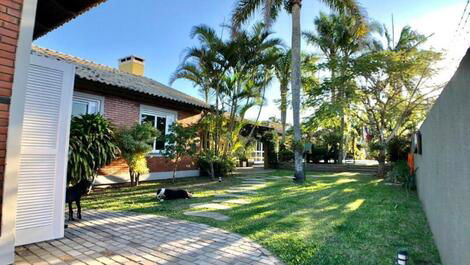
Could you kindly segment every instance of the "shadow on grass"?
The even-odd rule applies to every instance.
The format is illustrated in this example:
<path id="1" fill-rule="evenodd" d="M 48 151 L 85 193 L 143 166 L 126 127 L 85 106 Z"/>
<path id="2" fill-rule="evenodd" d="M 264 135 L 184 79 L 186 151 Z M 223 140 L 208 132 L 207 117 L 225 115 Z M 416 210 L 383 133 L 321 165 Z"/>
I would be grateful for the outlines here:
<path id="1" fill-rule="evenodd" d="M 96 207 L 100 205 L 113 210 L 124 210 L 162 215 L 204 223 L 248 236 L 265 246 L 288 264 L 392 264 L 397 250 L 405 247 L 411 252 L 412 264 L 439 264 L 439 257 L 416 194 L 408 194 L 400 188 L 383 185 L 381 181 L 372 177 L 353 174 L 322 174 L 311 174 L 319 177 L 309 177 L 305 185 L 294 185 L 289 177 L 267 182 L 267 186 L 257 189 L 257 195 L 246 195 L 252 202 L 246 205 L 234 205 L 231 209 L 216 211 L 231 217 L 230 221 L 222 222 L 196 217 L 183 216 L 182 212 L 188 209 L 190 203 L 206 202 L 212 200 L 214 195 L 241 183 L 241 179 L 231 178 L 222 183 L 209 183 L 195 187 L 194 191 L 196 196 L 193 200 L 160 202 L 155 202 L 152 190 L 158 186 L 146 187 L 138 191 L 129 191 L 108 194 L 90 203 L 86 203 L 87 207 Z M 278 171 L 269 175 L 288 176 L 293 173 L 287 171 Z"/>

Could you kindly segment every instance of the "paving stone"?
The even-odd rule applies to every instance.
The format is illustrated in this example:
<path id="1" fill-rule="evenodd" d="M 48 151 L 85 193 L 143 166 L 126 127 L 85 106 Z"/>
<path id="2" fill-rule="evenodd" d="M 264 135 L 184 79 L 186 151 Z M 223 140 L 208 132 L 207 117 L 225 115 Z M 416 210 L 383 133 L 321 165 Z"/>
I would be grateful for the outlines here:
<path id="1" fill-rule="evenodd" d="M 90 210 L 83 210 L 83 219 L 79 222 L 69 222 L 63 239 L 47 241 L 15 248 L 15 264 L 59 264 L 63 265 L 78 264 L 101 264 L 114 265 L 127 264 L 131 265 L 136 264 L 152 265 L 157 264 L 177 264 L 181 265 L 198 264 L 217 264 L 226 265 L 241 262 L 240 264 L 283 264 L 253 241 L 220 229 L 201 224 L 159 216 L 127 212 L 113 212 Z M 249 201 L 242 198 L 248 195 L 235 194 L 242 192 L 253 194 L 253 191 L 236 190 L 236 193 L 220 194 L 215 196 L 221 199 L 205 204 L 215 207 L 236 207 L 225 204 L 241 204 Z M 218 212 L 188 211 L 183 214 L 209 218 L 222 221 L 226 221 L 231 218 Z"/>
<path id="2" fill-rule="evenodd" d="M 195 204 L 190 204 L 190 208 L 204 208 L 220 210 L 224 210 L 232 208 L 232 207 L 225 205 L 214 203 L 193 203 Z"/>
<path id="3" fill-rule="evenodd" d="M 219 213 L 213 212 L 194 211 L 188 211 L 183 213 L 186 215 L 191 216 L 205 217 L 220 221 L 226 221 L 230 220 L 230 217 L 227 216 Z"/>
<path id="4" fill-rule="evenodd" d="M 239 204 L 249 204 L 250 202 L 249 200 L 243 199 L 217 199 L 212 201 L 213 202 L 222 203 Z"/>
<path id="5" fill-rule="evenodd" d="M 231 194 L 220 194 L 214 195 L 214 197 L 219 198 L 242 198 L 246 196 L 239 194 L 233 194 L 229 193 Z"/>
<path id="6" fill-rule="evenodd" d="M 246 190 L 236 189 L 229 189 L 231 190 L 226 190 L 226 192 L 232 193 L 247 194 L 251 194 L 253 195 L 258 193 L 255 191 Z"/>

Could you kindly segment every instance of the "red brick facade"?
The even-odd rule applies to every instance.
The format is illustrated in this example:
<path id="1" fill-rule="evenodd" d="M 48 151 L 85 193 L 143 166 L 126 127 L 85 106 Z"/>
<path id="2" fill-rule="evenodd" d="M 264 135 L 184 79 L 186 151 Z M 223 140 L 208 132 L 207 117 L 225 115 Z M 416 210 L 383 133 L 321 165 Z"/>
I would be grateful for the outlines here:
<path id="1" fill-rule="evenodd" d="M 9 102 L 12 94 L 13 78 L 15 67 L 16 49 L 19 32 L 22 4 L 23 0 L 0 0 L 0 98 L 2 99 L 0 102 L 0 223 L 1 219 L 2 202 L 5 164 L 6 148 L 9 114 Z"/>
<path id="2" fill-rule="evenodd" d="M 140 108 L 141 104 L 135 100 L 127 99 L 123 97 L 111 95 L 104 95 L 104 116 L 113 123 L 114 126 L 118 127 L 129 127 L 140 120 Z M 148 165 L 150 173 L 165 172 L 172 171 L 175 164 L 160 156 L 149 156 L 148 161 Z M 128 168 L 126 164 L 122 159 L 118 159 L 108 166 L 102 169 L 100 173 L 104 175 L 118 175 L 127 174 Z M 177 121 L 185 123 L 194 122 L 201 116 L 197 111 L 192 112 L 176 110 L 171 110 L 178 113 Z M 178 170 L 197 170 L 197 165 L 191 158 L 187 157 L 181 160 L 178 166 Z M 81 89 L 80 92 L 87 93 L 91 93 Z M 146 103 L 144 105 L 150 105 L 152 104 Z M 155 105 L 156 108 L 161 106 Z M 98 95 L 100 93 L 92 93 Z"/>
<path id="3" fill-rule="evenodd" d="M 134 101 L 115 96 L 106 96 L 104 102 L 104 114 L 106 118 L 112 122 L 115 126 L 120 127 L 128 127 L 139 121 L 140 104 Z"/>

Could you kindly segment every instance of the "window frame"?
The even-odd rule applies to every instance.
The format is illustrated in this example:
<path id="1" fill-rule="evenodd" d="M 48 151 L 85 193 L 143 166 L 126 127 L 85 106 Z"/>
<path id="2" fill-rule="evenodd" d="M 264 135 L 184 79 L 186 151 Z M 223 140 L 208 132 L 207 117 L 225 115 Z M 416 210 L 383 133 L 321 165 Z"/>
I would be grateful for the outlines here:
<path id="1" fill-rule="evenodd" d="M 95 95 L 82 92 L 78 92 L 74 91 L 72 101 L 72 110 L 73 108 L 73 104 L 76 102 L 84 102 L 88 103 L 93 102 L 98 103 L 98 113 L 102 115 L 104 114 L 104 104 L 105 104 L 104 100 L 105 100 L 103 96 Z"/>
<path id="2" fill-rule="evenodd" d="M 156 128 L 157 124 L 157 117 L 164 118 L 166 119 L 165 130 L 165 135 L 169 133 L 169 127 L 177 121 L 178 114 L 177 111 L 170 110 L 152 106 L 145 105 L 141 105 L 140 108 L 139 119 L 139 123 L 142 124 L 142 115 L 154 116 L 155 118 L 155 123 L 154 127 Z M 149 155 L 152 156 L 162 156 L 162 151 L 160 150 L 153 149 L 150 153 Z M 153 148 L 155 148 L 156 139 L 155 139 L 153 144 Z"/>

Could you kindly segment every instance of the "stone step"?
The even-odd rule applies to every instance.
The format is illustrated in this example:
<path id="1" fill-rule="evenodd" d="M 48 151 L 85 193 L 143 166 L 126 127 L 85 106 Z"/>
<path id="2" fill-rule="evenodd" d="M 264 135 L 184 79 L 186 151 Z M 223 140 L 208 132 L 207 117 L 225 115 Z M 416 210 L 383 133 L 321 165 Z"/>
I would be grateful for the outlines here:
<path id="1" fill-rule="evenodd" d="M 247 194 L 257 194 L 257 192 L 255 191 L 245 190 L 229 189 L 231 190 L 226 190 L 226 192 L 232 193 Z"/>
<path id="2" fill-rule="evenodd" d="M 231 206 L 215 203 L 193 203 L 195 204 L 190 204 L 190 208 L 203 208 L 219 210 L 226 210 L 232 208 Z"/>
<path id="3" fill-rule="evenodd" d="M 219 213 L 213 212 L 194 211 L 187 211 L 183 213 L 184 215 L 191 216 L 203 217 L 213 219 L 219 221 L 226 221 L 230 220 L 230 217 Z"/>
<path id="4" fill-rule="evenodd" d="M 238 204 L 249 204 L 250 202 L 249 200 L 243 199 L 215 199 L 217 200 L 213 200 L 212 202 L 221 203 Z"/>
<path id="5" fill-rule="evenodd" d="M 238 194 L 218 194 L 214 195 L 214 197 L 219 198 L 240 198 L 244 197 L 244 195 Z"/>

